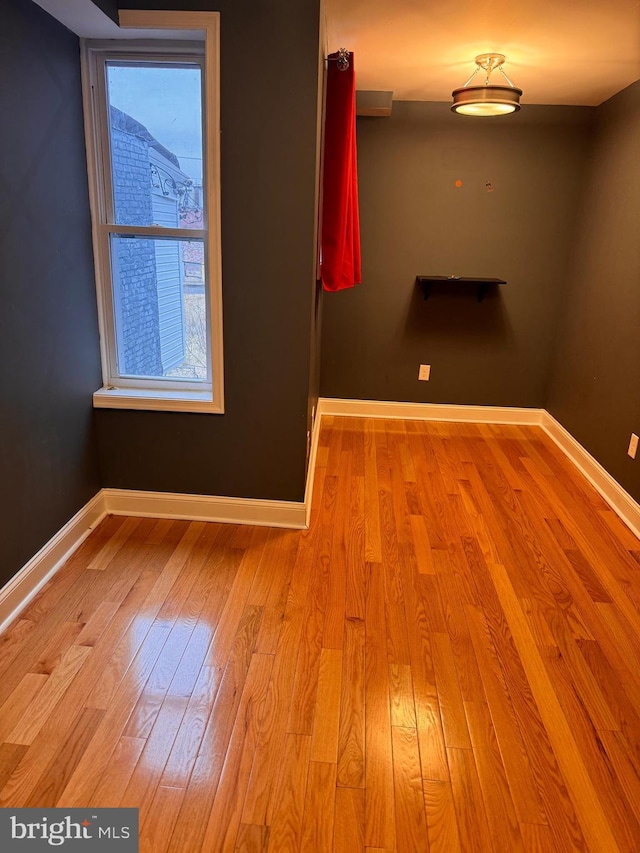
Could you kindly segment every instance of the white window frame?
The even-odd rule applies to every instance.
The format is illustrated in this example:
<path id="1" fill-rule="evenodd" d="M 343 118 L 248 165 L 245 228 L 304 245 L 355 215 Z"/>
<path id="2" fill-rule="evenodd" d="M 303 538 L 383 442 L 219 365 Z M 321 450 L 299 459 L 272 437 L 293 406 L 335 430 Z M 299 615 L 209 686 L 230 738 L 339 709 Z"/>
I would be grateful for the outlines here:
<path id="1" fill-rule="evenodd" d="M 83 40 L 81 44 L 83 95 L 85 108 L 85 127 L 102 364 L 103 386 L 93 396 L 94 407 L 222 413 L 224 409 L 220 216 L 219 99 L 219 13 L 120 11 L 120 26 L 128 29 L 121 40 L 104 42 Z M 104 63 L 111 60 L 174 62 L 194 62 L 202 64 L 203 114 L 203 168 L 205 200 L 204 230 L 114 225 L 113 218 Z M 205 246 L 209 374 L 210 382 L 197 382 L 181 379 L 122 377 L 118 373 L 109 235 L 114 233 L 150 237 L 177 237 L 203 240 Z M 134 40 L 136 30 L 145 30 L 145 41 Z M 149 30 L 157 31 L 158 39 L 148 40 Z"/>

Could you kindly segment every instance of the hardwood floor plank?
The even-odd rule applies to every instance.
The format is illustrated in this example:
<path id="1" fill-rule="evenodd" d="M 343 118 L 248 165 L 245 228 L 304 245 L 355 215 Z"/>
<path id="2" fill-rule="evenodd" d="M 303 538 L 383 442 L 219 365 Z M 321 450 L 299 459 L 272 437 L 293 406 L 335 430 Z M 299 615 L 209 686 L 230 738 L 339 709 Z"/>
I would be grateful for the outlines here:
<path id="1" fill-rule="evenodd" d="M 141 738 L 131 738 L 122 736 L 118 742 L 109 762 L 107 769 L 92 796 L 92 806 L 115 808 L 119 806 L 125 791 L 130 781 L 141 754 L 146 744 L 146 740 Z"/>
<path id="2" fill-rule="evenodd" d="M 429 848 L 423 791 L 418 746 L 417 734 L 414 728 L 392 727 L 392 734 L 396 843 L 397 850 L 415 853 L 428 853 Z"/>
<path id="3" fill-rule="evenodd" d="M 104 571 L 122 548 L 124 548 L 127 541 L 132 535 L 140 524 L 140 518 L 124 518 L 117 531 L 105 541 L 103 545 L 92 559 L 88 563 L 86 568 L 90 570 L 100 571 Z"/>
<path id="4" fill-rule="evenodd" d="M 140 827 L 140 853 L 165 853 L 176 819 L 185 795 L 185 789 L 159 786 L 153 799 L 150 810 L 154 817 L 147 816 L 143 821 Z"/>
<path id="5" fill-rule="evenodd" d="M 120 605 L 120 602 L 102 601 L 98 606 L 90 618 L 84 625 L 81 631 L 75 641 L 76 645 L 81 645 L 93 647 L 97 644 L 104 632 L 115 615 Z"/>
<path id="6" fill-rule="evenodd" d="M 173 532 L 180 538 L 186 530 L 189 522 L 169 519 L 158 519 L 154 524 L 144 541 L 144 545 L 158 546 L 163 544 L 167 538 L 171 536 Z"/>
<path id="7" fill-rule="evenodd" d="M 365 796 L 364 789 L 344 787 L 336 787 L 335 794 L 334 831 L 332 853 L 364 853 Z"/>
<path id="8" fill-rule="evenodd" d="M 416 728 L 416 719 L 411 669 L 410 665 L 389 664 L 389 684 L 391 711 L 391 726 Z"/>
<path id="9" fill-rule="evenodd" d="M 145 815 L 152 806 L 153 799 L 159 787 L 170 787 L 162 785 L 162 773 L 185 712 L 186 702 L 184 698 L 169 697 L 164 704 L 156 720 L 120 801 L 120 807 L 139 807 L 141 815 Z M 109 766 L 114 758 L 115 748 L 108 762 Z"/>
<path id="10" fill-rule="evenodd" d="M 564 500 L 565 508 L 561 510 L 559 517 L 590 564 L 596 568 L 599 581 L 637 635 L 640 633 L 640 614 L 628 594 L 632 586 L 630 572 L 636 574 L 637 564 L 629 552 L 614 536 L 598 514 L 591 509 L 586 502 L 575 500 L 566 484 L 568 479 L 561 480 L 557 477 L 555 492 L 551 492 L 555 505 Z M 537 471 L 534 475 L 537 482 L 543 487 L 541 475 Z M 610 553 L 612 559 L 602 560 L 602 551 Z M 575 475 L 563 466 L 562 470 L 569 474 L 570 480 Z"/>
<path id="11" fill-rule="evenodd" d="M 384 580 L 381 566 L 371 563 L 368 567 L 366 602 L 365 647 L 365 813 L 366 820 L 365 841 L 366 846 L 383 846 L 392 849 L 395 845 L 395 822 L 391 730 L 387 663 L 380 651 L 386 647 L 386 635 L 384 597 Z"/>
<path id="12" fill-rule="evenodd" d="M 31 672 L 50 675 L 57 666 L 70 645 L 74 644 L 83 627 L 82 623 L 76 622 L 63 622 L 53 633 L 51 638 L 36 661 L 31 668 Z"/>
<path id="13" fill-rule="evenodd" d="M 0 742 L 9 741 L 9 736 L 20 720 L 26 719 L 30 716 L 32 703 L 34 702 L 48 680 L 48 675 L 29 672 L 25 674 L 15 689 L 8 697 L 0 709 Z"/>
<path id="14" fill-rule="evenodd" d="M 203 731 L 182 728 L 190 739 L 186 742 L 191 748 L 185 759 L 177 759 L 178 771 L 186 776 L 190 772 L 186 794 L 168 850 L 180 851 L 189 846 L 193 849 L 199 849 L 216 793 L 251 663 L 256 640 L 259 632 L 262 607 L 247 606 L 207 721 Z M 185 746 L 185 741 L 176 738 L 173 755 Z M 166 766 L 164 761 L 161 770 Z"/>
<path id="15" fill-rule="evenodd" d="M 268 591 L 264 598 L 262 620 L 259 634 L 256 643 L 256 651 L 263 654 L 275 654 L 285 608 L 292 567 L 299 544 L 299 536 L 292 531 L 277 530 L 276 542 L 267 541 L 261 562 L 255 576 L 261 571 L 267 571 L 269 578 Z M 249 601 L 253 604 L 257 603 L 250 594 Z"/>
<path id="16" fill-rule="evenodd" d="M 564 553 L 571 564 L 580 581 L 583 585 L 587 593 L 594 602 L 611 603 L 611 597 L 604 589 L 596 573 L 582 553 L 576 546 L 572 549 L 565 549 Z"/>
<path id="17" fill-rule="evenodd" d="M 438 582 L 435 571 L 433 575 L 421 575 L 417 578 L 416 585 L 420 602 L 424 610 L 427 625 L 430 633 L 436 633 L 447 634 L 447 624 L 442 607 Z M 434 552 L 434 554 L 441 554 L 447 552 Z"/>
<path id="18" fill-rule="evenodd" d="M 524 847 L 526 853 L 556 853 L 557 847 L 551 831 L 548 826 L 540 824 L 533 824 L 521 823 L 520 830 Z"/>
<path id="19" fill-rule="evenodd" d="M 520 659 L 514 652 L 515 647 L 508 623 L 504 617 L 497 620 L 492 612 L 489 624 L 490 640 L 495 649 L 506 691 L 510 696 L 517 726 L 520 733 L 537 793 L 540 799 L 543 811 L 541 822 L 548 822 L 552 830 L 558 849 L 563 850 L 581 849 L 585 844 L 581 829 L 547 732 Z M 528 765 L 523 765 L 525 773 Z"/>
<path id="20" fill-rule="evenodd" d="M 424 780 L 423 784 L 427 827 L 430 853 L 462 853 L 461 849 L 452 791 L 450 782 L 428 780 Z"/>
<path id="21" fill-rule="evenodd" d="M 504 567 L 496 564 L 491 567 L 493 578 L 518 651 L 548 734 L 587 842 L 595 849 L 601 844 L 606 849 L 616 850 L 616 844 L 610 825 L 591 782 L 582 757 L 573 737 L 569 722 L 563 713 L 527 625 Z"/>
<path id="22" fill-rule="evenodd" d="M 364 686 L 365 680 L 364 663 L 365 629 L 364 623 L 358 620 L 348 619 L 345 625 L 345 646 L 343 660 L 340 703 L 337 766 L 337 785 L 351 788 L 363 788 L 365 783 L 364 771 L 365 713 L 365 703 Z"/>
<path id="23" fill-rule="evenodd" d="M 596 729 L 618 730 L 619 726 L 594 676 L 583 657 L 578 647 L 566 621 L 560 618 L 554 624 L 553 629 L 556 645 L 566 664 L 571 668 L 571 678 L 581 702 L 585 707 Z"/>
<path id="24" fill-rule="evenodd" d="M 442 608 L 445 630 L 448 635 L 462 698 L 466 701 L 483 702 L 485 698 L 482 684 L 464 612 L 464 602 L 474 603 L 477 596 L 476 592 L 470 593 L 471 585 L 476 583 L 466 570 L 466 561 L 460 557 L 455 562 L 447 552 L 439 552 L 436 581 L 440 592 L 440 597 L 444 604 Z M 468 577 L 466 581 L 461 578 L 466 574 Z"/>
<path id="25" fill-rule="evenodd" d="M 65 653 L 59 663 L 47 678 L 46 682 L 37 693 L 37 703 L 27 708 L 12 730 L 6 737 L 7 742 L 29 745 L 32 743 L 49 716 L 76 675 L 92 650 L 88 647 L 71 645 Z"/>
<path id="26" fill-rule="evenodd" d="M 447 752 L 451 775 L 451 785 L 461 847 L 464 852 L 477 851 L 481 853 L 500 849 L 494 846 L 490 833 L 472 749 L 448 748 Z"/>
<path id="27" fill-rule="evenodd" d="M 338 757 L 338 751 L 343 652 L 336 649 L 322 648 L 321 655 L 318 682 L 317 698 L 312 738 L 311 761 L 321 763 L 326 762 L 336 764 Z"/>
<path id="28" fill-rule="evenodd" d="M 417 562 L 418 570 L 421 574 L 430 575 L 435 575 L 436 571 L 433 559 L 430 540 L 429 539 L 424 517 L 420 515 L 410 515 L 410 524 L 413 544 Z"/>
<path id="29" fill-rule="evenodd" d="M 296 669 L 300 640 L 308 618 L 309 592 L 316 545 L 314 534 L 303 536 L 293 569 L 283 625 L 276 652 L 265 705 L 265 711 L 261 725 L 242 817 L 243 823 L 261 825 L 270 822 L 275 802 L 281 754 L 285 742 L 289 707 L 295 684 Z"/>
<path id="30" fill-rule="evenodd" d="M 102 521 L 80 545 L 61 570 L 55 574 L 49 582 L 38 593 L 21 613 L 21 619 L 28 620 L 38 623 L 46 619 L 58 606 L 65 598 L 81 576 L 85 574 L 87 565 L 91 560 L 125 521 L 124 517 L 110 515 L 105 517 Z"/>
<path id="31" fill-rule="evenodd" d="M 143 572 L 120 607 L 99 644 L 87 658 L 79 673 L 45 723 L 29 749 L 0 793 L 0 803 L 12 804 L 25 802 L 34 786 L 68 733 L 79 708 L 83 706 L 93 686 L 101 674 L 105 664 L 122 635 L 135 617 L 138 608 L 142 607 L 149 594 L 149 590 L 157 580 L 157 572 Z"/>
<path id="32" fill-rule="evenodd" d="M 366 420 L 364 430 L 364 498 L 365 560 L 369 563 L 380 563 L 382 559 L 382 551 L 378 497 L 378 482 L 374 422 Z"/>
<path id="33" fill-rule="evenodd" d="M 201 845 L 201 849 L 215 853 L 226 850 L 233 850 L 240 826 L 244 800 L 248 784 L 273 662 L 273 656 L 255 653 L 252 657 L 233 729 L 215 797 Z"/>
<path id="34" fill-rule="evenodd" d="M 140 737 L 144 738 L 148 737 L 166 696 L 170 685 L 179 665 L 185 650 L 193 633 L 197 617 L 183 621 L 178 621 L 170 631 L 142 692 L 138 699 L 124 731 L 125 736 L 136 738 Z"/>
<path id="35" fill-rule="evenodd" d="M 537 599 L 533 598 L 522 598 L 520 601 L 523 613 L 527 621 L 529 629 L 537 645 L 542 646 L 551 646 L 556 645 L 556 641 Z"/>
<path id="36" fill-rule="evenodd" d="M 332 853 L 334 826 L 336 783 L 336 764 L 311 760 L 309 765 L 301 840 L 299 847 L 300 853 Z"/>
<path id="37" fill-rule="evenodd" d="M 602 732 L 597 731 L 589 715 L 588 709 L 581 702 L 564 658 L 554 649 L 550 649 L 544 659 L 548 670 L 554 674 L 554 686 L 565 715 L 571 722 L 572 732 L 582 755 L 586 757 L 589 776 L 621 850 L 632 849 L 640 835 L 640 827 L 630 806 L 622 791 L 616 773 L 608 759 L 602 739 Z"/>
<path id="38" fill-rule="evenodd" d="M 28 635 L 36 628 L 36 622 L 26 618 L 19 618 L 11 624 L 8 627 L 0 637 L 0 672 L 5 672 L 9 665 L 20 652 Z M 61 574 L 66 573 L 62 569 Z M 23 611 L 22 617 L 26 611 Z"/>
<path id="39" fill-rule="evenodd" d="M 269 831 L 269 827 L 249 824 L 241 824 L 238 833 L 235 849 L 236 853 L 266 853 L 268 847 Z"/>
<path id="40" fill-rule="evenodd" d="M 625 795 L 626 800 L 636 819 L 640 821 L 640 773 L 638 767 L 638 762 L 634 755 L 632 750 L 620 732 L 598 732 L 598 737 L 606 752 L 609 762 L 615 773 L 617 784 Z"/>
<path id="41" fill-rule="evenodd" d="M 464 749 L 471 749 L 471 743 L 453 654 L 448 634 L 431 633 L 431 642 L 434 664 L 445 742 L 448 747 L 454 747 Z"/>
<path id="42" fill-rule="evenodd" d="M 314 551 L 310 592 L 305 603 L 305 614 L 296 665 L 295 678 L 287 726 L 287 732 L 312 735 L 318 676 L 331 571 L 332 529 L 336 502 L 337 482 L 336 477 L 326 477 L 321 510 L 318 522 L 319 528 Z"/>
<path id="43" fill-rule="evenodd" d="M 518 818 L 521 822 L 546 823 L 547 817 L 540 796 L 527 752 L 495 649 L 492 643 L 484 616 L 477 608 L 467 606 L 465 610 L 483 680 L 484 686 L 496 736 L 500 749 L 511 795 Z"/>
<path id="44" fill-rule="evenodd" d="M 424 780 L 449 780 L 450 776 L 448 764 L 446 757 L 446 750 L 438 700 L 427 694 L 422 692 L 423 686 L 414 682 L 414 689 L 417 729 L 420 746 L 420 755 L 422 775 Z"/>
<path id="45" fill-rule="evenodd" d="M 488 708 L 484 703 L 467 702 L 465 708 L 470 730 L 474 756 L 488 823 L 492 840 L 498 850 L 523 851 L 523 846 L 518 824 L 500 751 Z"/>
<path id="46" fill-rule="evenodd" d="M 395 537 L 397 544 L 396 560 L 399 559 L 399 551 L 401 547 L 409 544 L 413 545 L 413 536 L 406 496 L 407 483 L 402 476 L 401 461 L 400 442 L 406 442 L 406 433 L 402 430 L 397 430 L 388 435 L 390 445 L 391 471 L 391 489 L 390 493 L 392 510 L 395 523 Z"/>
<path id="47" fill-rule="evenodd" d="M 300 848 L 311 744 L 311 736 L 291 734 L 286 735 L 284 749 L 281 759 L 281 782 L 279 786 L 280 796 L 275 808 L 272 822 L 270 827 L 268 853 L 296 853 Z"/>
<path id="48" fill-rule="evenodd" d="M 334 508 L 334 521 L 331 539 L 327 593 L 323 627 L 322 648 L 342 649 L 344 640 L 344 625 L 346 609 L 347 577 L 345 569 L 347 565 L 348 541 L 350 533 L 350 507 L 352 479 L 351 472 L 351 453 L 344 450 L 341 455 L 340 476 L 337 480 L 337 490 Z M 346 434 L 343 431 L 343 446 Z"/>
<path id="49" fill-rule="evenodd" d="M 332 477 L 336 477 L 340 472 L 343 437 L 347 419 L 343 417 L 336 417 L 331 428 L 331 437 L 328 443 L 328 451 L 326 467 L 327 476 Z"/>
<path id="50" fill-rule="evenodd" d="M 21 761 L 29 747 L 25 745 L 18 744 L 0 743 L 0 790 L 2 790 L 14 771 Z"/>
<path id="51" fill-rule="evenodd" d="M 364 620 L 365 614 L 365 572 L 366 568 L 365 551 L 365 532 L 364 499 L 365 489 L 364 476 L 352 476 L 350 492 L 350 508 L 347 516 L 349 525 L 346 547 L 346 574 L 345 615 L 346 619 L 355 619 Z"/>
<path id="52" fill-rule="evenodd" d="M 411 548 L 401 547 L 400 552 L 406 624 L 411 627 L 408 631 L 409 654 L 413 686 L 413 691 L 417 730 L 420 746 L 420 758 L 423 778 L 447 781 L 449 777 L 434 668 L 430 632 L 430 626 L 423 599 L 419 592 L 420 578 Z"/>
<path id="53" fill-rule="evenodd" d="M 134 663 L 126 675 L 105 712 L 94 736 L 60 798 L 70 807 L 87 804 L 109 762 L 111 755 L 123 733 L 132 709 L 140 694 L 166 639 L 168 630 L 160 627 L 156 632 L 150 631 L 142 645 Z M 90 647 L 76 647 L 90 653 Z"/>
<path id="54" fill-rule="evenodd" d="M 78 715 L 69 736 L 58 751 L 26 802 L 26 806 L 36 808 L 53 807 L 58 804 L 59 797 L 89 744 L 103 716 L 104 711 L 93 709 L 83 709 Z"/>
<path id="55" fill-rule="evenodd" d="M 220 674 L 211 666 L 202 666 L 198 679 L 190 696 L 182 697 L 189 701 L 163 771 L 162 784 L 169 787 L 183 787 L 188 784 L 212 708 L 214 706 L 221 680 Z"/>
<path id="56" fill-rule="evenodd" d="M 604 652 L 598 641 L 575 641 L 589 666 L 599 687 L 607 698 L 608 705 L 619 728 L 627 741 L 632 747 L 640 762 L 640 709 L 629 693 L 633 694 L 626 680 L 626 673 L 612 665 L 608 657 Z"/>

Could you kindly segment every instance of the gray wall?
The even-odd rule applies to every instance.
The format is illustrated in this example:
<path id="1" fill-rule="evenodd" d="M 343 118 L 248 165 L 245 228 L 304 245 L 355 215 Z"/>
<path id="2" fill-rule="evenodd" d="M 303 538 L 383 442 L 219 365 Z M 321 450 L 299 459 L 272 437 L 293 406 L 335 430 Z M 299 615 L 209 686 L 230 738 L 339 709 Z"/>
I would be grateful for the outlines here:
<path id="1" fill-rule="evenodd" d="M 452 114 L 447 103 L 394 102 L 391 117 L 358 119 L 358 161 L 364 283 L 348 291 L 324 295 L 322 348 L 321 395 L 330 397 L 536 407 L 544 405 L 562 290 L 566 286 L 569 252 L 587 158 L 592 108 L 528 106 L 515 116 L 477 120 Z M 477 304 L 474 290 L 436 288 L 426 303 L 414 283 L 417 274 L 498 277 L 509 282 Z M 418 382 L 418 363 L 432 364 L 431 381 Z"/>
<path id="2" fill-rule="evenodd" d="M 301 501 L 304 492 L 307 415 L 310 369 L 310 330 L 315 267 L 314 234 L 319 17 L 319 0 L 224 0 L 220 2 L 132 0 L 120 4 L 122 8 L 179 8 L 221 11 L 222 236 L 226 413 L 222 415 L 140 412 L 103 410 L 97 413 L 104 486 Z"/>
<path id="3" fill-rule="evenodd" d="M 4 0 L 0 17 L 0 113 L 3 122 L 0 137 L 0 306 L 0 506 L 0 586 L 6 582 L 64 523 L 97 492 L 100 487 L 91 397 L 101 380 L 80 87 L 78 39 L 29 0 Z"/>
<path id="4" fill-rule="evenodd" d="M 595 140 L 589 164 L 589 181 L 581 209 L 555 363 L 547 408 L 600 462 L 636 500 L 640 500 L 640 454 L 634 462 L 626 453 L 631 432 L 640 433 L 640 80 L 598 108 Z"/>

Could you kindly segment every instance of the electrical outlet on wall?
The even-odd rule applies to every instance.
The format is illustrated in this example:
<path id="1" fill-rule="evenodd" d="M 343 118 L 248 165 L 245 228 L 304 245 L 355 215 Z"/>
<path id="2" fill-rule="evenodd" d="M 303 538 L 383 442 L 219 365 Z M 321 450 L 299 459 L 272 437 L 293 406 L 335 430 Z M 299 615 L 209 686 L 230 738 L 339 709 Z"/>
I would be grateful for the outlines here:
<path id="1" fill-rule="evenodd" d="M 420 364 L 419 369 L 418 379 L 422 381 L 428 381 L 430 378 L 431 365 Z"/>
<path id="2" fill-rule="evenodd" d="M 633 459 L 635 459 L 637 453 L 639 440 L 639 436 L 633 433 L 632 433 L 628 449 L 628 455 Z"/>

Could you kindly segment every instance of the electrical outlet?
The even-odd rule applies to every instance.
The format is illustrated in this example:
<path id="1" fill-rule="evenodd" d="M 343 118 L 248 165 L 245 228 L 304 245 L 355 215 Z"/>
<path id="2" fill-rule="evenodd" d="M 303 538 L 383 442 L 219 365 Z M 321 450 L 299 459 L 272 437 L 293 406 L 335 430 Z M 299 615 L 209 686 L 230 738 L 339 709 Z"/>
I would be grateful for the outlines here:
<path id="1" fill-rule="evenodd" d="M 638 449 L 639 437 L 638 435 L 632 433 L 628 449 L 628 454 L 632 459 L 636 459 L 636 454 Z"/>
<path id="2" fill-rule="evenodd" d="M 419 372 L 418 379 L 422 381 L 428 381 L 430 378 L 431 365 L 420 364 L 419 368 Z"/>

